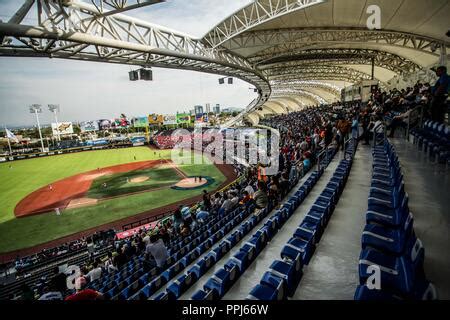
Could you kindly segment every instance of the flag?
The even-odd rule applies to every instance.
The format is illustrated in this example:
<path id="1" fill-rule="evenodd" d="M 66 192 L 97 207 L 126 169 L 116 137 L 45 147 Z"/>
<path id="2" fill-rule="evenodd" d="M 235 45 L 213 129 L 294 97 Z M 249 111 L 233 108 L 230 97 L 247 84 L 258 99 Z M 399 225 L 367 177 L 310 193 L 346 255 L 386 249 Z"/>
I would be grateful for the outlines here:
<path id="1" fill-rule="evenodd" d="M 6 132 L 6 136 L 7 138 L 16 142 L 18 142 L 18 139 L 17 138 L 9 129 L 5 128 Z"/>

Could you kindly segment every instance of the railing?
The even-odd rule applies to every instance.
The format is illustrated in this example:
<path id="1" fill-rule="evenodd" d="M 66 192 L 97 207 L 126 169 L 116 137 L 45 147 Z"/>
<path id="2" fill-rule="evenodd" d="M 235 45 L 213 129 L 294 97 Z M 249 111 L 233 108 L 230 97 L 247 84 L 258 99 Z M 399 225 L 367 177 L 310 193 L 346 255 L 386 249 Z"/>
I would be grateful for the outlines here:
<path id="1" fill-rule="evenodd" d="M 352 137 L 348 138 L 348 139 L 344 141 L 344 153 L 343 158 L 346 159 L 347 151 L 347 150 L 349 146 L 351 141 L 356 140 L 354 137 Z M 352 148 L 351 150 L 352 150 L 351 158 L 353 158 L 355 154 L 356 150 L 356 148 Z"/>
<path id="2" fill-rule="evenodd" d="M 381 145 L 383 145 L 386 139 L 387 135 L 387 128 L 385 124 L 383 124 L 383 132 L 381 132 L 377 133 L 376 130 L 377 132 L 376 128 L 374 128 L 373 135 L 373 142 L 372 146 Z"/>
<path id="3" fill-rule="evenodd" d="M 320 152 L 317 157 L 317 161 L 318 171 L 320 171 L 321 167 L 321 162 L 325 156 L 326 162 L 328 162 L 328 154 L 327 150 L 329 150 L 326 148 Z"/>
<path id="4" fill-rule="evenodd" d="M 424 107 L 423 105 L 420 105 L 415 107 L 415 108 L 411 110 L 406 122 L 407 123 L 406 134 L 406 140 L 409 141 L 410 130 L 416 127 L 421 127 L 423 123 Z"/>

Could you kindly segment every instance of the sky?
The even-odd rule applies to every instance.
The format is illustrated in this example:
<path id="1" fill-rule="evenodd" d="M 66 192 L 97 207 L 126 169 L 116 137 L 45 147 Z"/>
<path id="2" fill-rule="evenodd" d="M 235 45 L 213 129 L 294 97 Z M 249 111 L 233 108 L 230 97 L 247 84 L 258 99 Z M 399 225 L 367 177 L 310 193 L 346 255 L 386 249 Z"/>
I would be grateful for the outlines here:
<path id="1" fill-rule="evenodd" d="M 117 117 L 123 112 L 128 116 L 140 116 L 152 113 L 171 114 L 192 109 L 194 105 L 219 104 L 223 107 L 245 108 L 256 96 L 249 84 L 236 79 L 233 85 L 218 85 L 220 76 L 196 72 L 157 68 L 153 68 L 153 81 L 129 81 L 128 74 L 132 66 L 42 58 L 20 58 L 0 57 L 0 125 L 14 126 L 31 125 L 35 124 L 35 116 L 29 112 L 29 105 L 34 104 L 41 104 L 44 112 L 40 115 L 41 123 L 52 123 L 52 115 L 47 109 L 47 104 L 59 104 L 61 109 L 58 121 L 78 121 Z M 168 0 L 167 2 L 138 9 L 125 14 L 176 30 L 181 30 L 185 33 L 200 38 L 219 22 L 251 1 L 247 0 Z M 6 21 L 20 6 L 23 1 L 11 0 L 0 0 L 0 19 Z M 32 25 L 36 24 L 35 17 L 27 16 L 23 23 Z"/>

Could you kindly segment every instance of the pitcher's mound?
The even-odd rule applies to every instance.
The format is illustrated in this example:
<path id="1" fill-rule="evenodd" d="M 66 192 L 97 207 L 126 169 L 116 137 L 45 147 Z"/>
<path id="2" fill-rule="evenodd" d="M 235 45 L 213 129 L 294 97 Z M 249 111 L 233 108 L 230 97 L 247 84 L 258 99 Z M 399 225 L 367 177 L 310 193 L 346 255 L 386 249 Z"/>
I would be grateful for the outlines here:
<path id="1" fill-rule="evenodd" d="M 147 176 L 138 176 L 140 177 L 135 177 L 131 179 L 130 180 L 131 183 L 139 183 L 149 180 L 149 177 Z"/>
<path id="2" fill-rule="evenodd" d="M 66 208 L 67 209 L 83 207 L 88 206 L 96 205 L 98 201 L 97 199 L 89 198 L 78 198 L 70 201 Z"/>
<path id="3" fill-rule="evenodd" d="M 193 188 L 197 187 L 202 186 L 208 183 L 207 179 L 203 178 L 200 182 L 199 179 L 191 178 L 186 178 L 182 180 L 181 180 L 175 185 L 176 187 L 185 188 Z"/>

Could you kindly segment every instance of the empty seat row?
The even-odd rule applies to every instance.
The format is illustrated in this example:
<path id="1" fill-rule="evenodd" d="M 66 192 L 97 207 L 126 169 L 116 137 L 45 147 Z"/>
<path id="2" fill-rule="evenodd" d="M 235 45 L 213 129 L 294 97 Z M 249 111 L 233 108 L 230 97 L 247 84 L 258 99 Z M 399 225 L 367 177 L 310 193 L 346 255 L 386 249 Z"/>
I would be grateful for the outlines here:
<path id="1" fill-rule="evenodd" d="M 366 224 L 362 236 L 362 249 L 359 261 L 359 274 L 360 284 L 355 293 L 355 300 L 414 299 L 434 299 L 436 295 L 435 288 L 426 278 L 423 266 L 424 260 L 424 248 L 414 231 L 413 224 L 414 220 L 408 206 L 408 196 L 406 192 L 400 162 L 393 146 L 386 140 L 383 145 L 374 147 L 373 153 L 372 176 L 371 186 L 368 199 L 368 210 L 366 214 Z"/>
<path id="2" fill-rule="evenodd" d="M 247 300 L 281 300 L 285 299 L 289 296 L 293 296 L 303 275 L 303 266 L 308 264 L 315 250 L 316 243 L 318 243 L 339 199 L 348 177 L 352 163 L 352 157 L 348 158 L 346 153 L 346 159 L 341 161 L 330 180 L 292 236 L 287 243 L 282 249 L 280 254 L 281 260 L 276 260 L 270 265 L 269 270 L 264 273 L 259 283 L 252 289 L 247 297 Z M 348 155 L 353 155 L 356 142 L 353 140 L 350 144 L 348 150 Z"/>
<path id="3" fill-rule="evenodd" d="M 436 121 L 426 120 L 422 128 L 415 128 L 410 131 L 410 134 L 413 138 L 413 143 L 418 145 L 421 150 L 425 152 L 434 159 L 441 163 L 448 163 L 450 160 L 450 128 L 446 124 L 437 122 Z"/>
<path id="4" fill-rule="evenodd" d="M 315 171 L 310 176 L 303 184 L 294 195 L 289 198 L 282 206 L 282 207 L 273 214 L 260 229 L 259 228 L 248 241 L 242 245 L 238 252 L 225 263 L 224 267 L 218 270 L 211 278 L 207 280 L 202 290 L 197 291 L 192 297 L 193 300 L 199 300 L 218 299 L 222 298 L 234 283 L 246 270 L 257 257 L 271 239 L 291 216 L 321 176 L 323 169 L 320 171 Z"/>

